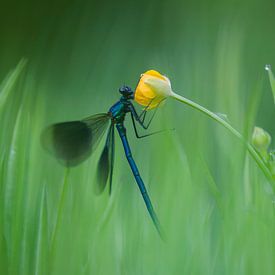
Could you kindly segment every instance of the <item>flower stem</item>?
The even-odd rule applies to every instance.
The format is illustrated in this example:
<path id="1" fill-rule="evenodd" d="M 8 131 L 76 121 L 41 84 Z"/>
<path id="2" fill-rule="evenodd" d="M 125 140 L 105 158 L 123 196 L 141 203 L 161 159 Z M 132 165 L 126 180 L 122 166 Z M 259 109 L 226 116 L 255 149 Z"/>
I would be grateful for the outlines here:
<path id="1" fill-rule="evenodd" d="M 266 177 L 271 183 L 273 191 L 275 194 L 274 181 L 270 171 L 263 160 L 256 151 L 250 143 L 246 141 L 244 137 L 226 121 L 216 114 L 212 112 L 200 105 L 188 99 L 173 92 L 171 96 L 173 98 L 181 102 L 186 104 L 191 107 L 203 113 L 223 126 L 239 139 L 246 147 L 248 151 Z"/>

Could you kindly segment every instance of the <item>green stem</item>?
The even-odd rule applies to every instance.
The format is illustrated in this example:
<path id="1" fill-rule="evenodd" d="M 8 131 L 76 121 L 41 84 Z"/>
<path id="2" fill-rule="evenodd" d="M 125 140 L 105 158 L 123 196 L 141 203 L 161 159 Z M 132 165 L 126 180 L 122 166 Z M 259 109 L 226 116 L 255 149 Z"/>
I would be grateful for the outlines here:
<path id="1" fill-rule="evenodd" d="M 191 107 L 203 113 L 223 126 L 239 139 L 246 147 L 248 151 L 257 164 L 263 172 L 267 179 L 272 183 L 272 187 L 273 191 L 275 191 L 273 183 L 274 183 L 272 176 L 270 171 L 262 159 L 250 143 L 246 141 L 242 135 L 227 122 L 216 114 L 212 112 L 200 105 L 188 99 L 173 92 L 171 96 L 173 98 L 181 102 L 186 104 Z"/>
<path id="2" fill-rule="evenodd" d="M 70 171 L 69 168 L 66 168 L 64 177 L 62 191 L 58 209 L 57 217 L 55 225 L 53 230 L 52 239 L 50 245 L 50 251 L 49 249 L 50 255 L 50 271 L 52 271 L 53 263 L 54 258 L 56 250 L 56 239 L 57 233 L 59 229 L 61 223 L 64 206 L 65 199 L 69 184 L 68 186 L 69 179 L 68 181 L 69 171 Z"/>

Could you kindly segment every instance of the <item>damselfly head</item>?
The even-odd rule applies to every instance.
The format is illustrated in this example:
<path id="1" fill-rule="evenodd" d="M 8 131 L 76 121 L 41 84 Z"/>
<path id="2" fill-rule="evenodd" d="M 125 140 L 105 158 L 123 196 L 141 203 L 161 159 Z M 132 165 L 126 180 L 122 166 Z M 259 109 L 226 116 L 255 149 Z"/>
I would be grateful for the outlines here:
<path id="1" fill-rule="evenodd" d="M 120 87 L 119 91 L 122 95 L 128 99 L 132 99 L 134 98 L 132 89 L 129 87 L 125 85 L 121 87 Z"/>

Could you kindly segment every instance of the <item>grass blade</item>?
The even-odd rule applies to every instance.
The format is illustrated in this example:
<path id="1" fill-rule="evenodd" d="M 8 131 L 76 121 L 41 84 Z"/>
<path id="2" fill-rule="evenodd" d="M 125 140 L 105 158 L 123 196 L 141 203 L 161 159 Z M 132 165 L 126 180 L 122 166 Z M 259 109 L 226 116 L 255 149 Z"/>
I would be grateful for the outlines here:
<path id="1" fill-rule="evenodd" d="M 273 93 L 274 103 L 275 105 L 275 78 L 273 73 L 271 69 L 271 65 L 266 65 L 265 68 L 268 73 L 270 83 L 272 92 Z"/>

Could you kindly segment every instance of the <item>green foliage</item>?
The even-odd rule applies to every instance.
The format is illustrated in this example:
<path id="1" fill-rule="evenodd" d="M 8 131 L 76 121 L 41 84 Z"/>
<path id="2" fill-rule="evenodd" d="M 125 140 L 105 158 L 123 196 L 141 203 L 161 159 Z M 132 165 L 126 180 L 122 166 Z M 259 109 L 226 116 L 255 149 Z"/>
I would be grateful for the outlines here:
<path id="1" fill-rule="evenodd" d="M 247 147 L 222 127 L 193 109 L 171 100 L 156 113 L 151 130 L 176 129 L 139 140 L 135 138 L 129 120 L 126 124 L 132 151 L 167 237 L 167 242 L 161 241 L 151 221 L 122 150 L 121 142 L 116 134 L 115 165 L 112 196 L 106 191 L 100 196 L 95 195 L 96 166 L 104 140 L 93 155 L 81 165 L 67 170 L 41 148 L 40 139 L 41 131 L 51 123 L 79 119 L 105 111 L 119 98 L 118 87 L 124 83 L 134 87 L 141 73 L 148 69 L 155 69 L 169 76 L 174 90 L 217 113 L 225 113 L 231 125 L 249 142 L 255 125 L 264 128 L 272 138 L 270 150 L 274 149 L 275 127 L 274 123 L 275 107 L 263 67 L 265 63 L 275 64 L 273 27 L 274 17 L 274 2 L 266 1 L 243 2 L 238 4 L 222 1 L 201 1 L 188 3 L 177 1 L 141 1 L 135 2 L 115 1 L 109 5 L 99 2 L 72 1 L 53 3 L 42 1 L 38 9 L 36 3 L 11 5 L 1 19 L 10 24 L 2 24 L 0 52 L 1 59 L 0 76 L 3 80 L 0 86 L 0 229 L 0 274 L 178 274 L 275 274 L 275 242 L 274 195 L 272 186 L 263 171 L 247 151 Z M 17 64 L 23 55 L 27 57 Z M 18 23 L 10 22 L 16 18 Z"/>

